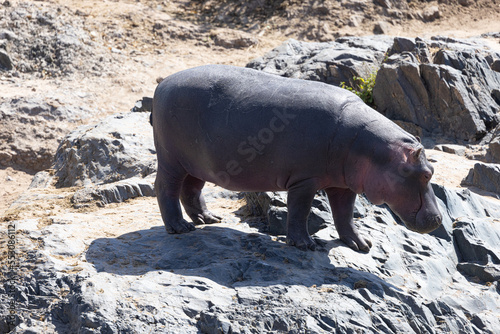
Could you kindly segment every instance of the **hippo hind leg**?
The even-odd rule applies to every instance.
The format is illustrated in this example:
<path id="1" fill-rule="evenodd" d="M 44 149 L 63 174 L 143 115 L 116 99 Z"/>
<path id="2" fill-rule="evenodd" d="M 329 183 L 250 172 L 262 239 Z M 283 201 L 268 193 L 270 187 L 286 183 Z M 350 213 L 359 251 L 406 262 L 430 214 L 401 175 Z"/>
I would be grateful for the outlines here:
<path id="1" fill-rule="evenodd" d="M 349 189 L 329 188 L 324 190 L 326 191 L 332 211 L 334 222 L 340 238 L 347 246 L 356 251 L 360 251 L 369 252 L 372 245 L 371 241 L 361 236 L 353 222 L 353 213 L 356 194 Z"/>
<path id="2" fill-rule="evenodd" d="M 186 212 L 195 225 L 204 224 L 211 224 L 220 222 L 222 218 L 213 214 L 207 209 L 205 201 L 202 194 L 202 189 L 205 183 L 205 181 L 194 177 L 188 174 L 184 180 L 182 186 L 180 198 Z"/>
<path id="3" fill-rule="evenodd" d="M 155 189 L 162 218 L 165 226 L 168 233 L 172 234 L 179 233 L 184 233 L 195 230 L 195 226 L 183 219 L 179 198 L 185 174 L 177 173 L 172 169 L 166 169 L 165 167 L 159 166 L 155 183 Z"/>

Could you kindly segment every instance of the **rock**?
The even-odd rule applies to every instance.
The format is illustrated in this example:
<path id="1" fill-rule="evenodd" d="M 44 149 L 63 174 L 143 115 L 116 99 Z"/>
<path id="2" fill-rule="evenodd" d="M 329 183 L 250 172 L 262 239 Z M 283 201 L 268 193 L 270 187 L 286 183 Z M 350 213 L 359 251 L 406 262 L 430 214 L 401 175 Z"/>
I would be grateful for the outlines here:
<path id="1" fill-rule="evenodd" d="M 367 77 L 375 71 L 384 58 L 384 54 L 393 39 L 386 36 L 373 36 L 371 37 L 349 37 L 339 38 L 335 42 L 313 43 L 301 42 L 291 39 L 259 58 L 255 59 L 248 63 L 247 67 L 282 76 L 310 80 L 320 81 L 336 85 L 344 82 L 354 86 L 353 76 Z"/>
<path id="2" fill-rule="evenodd" d="M 468 175 L 464 180 L 463 183 L 467 185 L 472 185 L 484 190 L 495 193 L 500 195 L 500 164 L 476 163 L 470 171 Z"/>
<path id="3" fill-rule="evenodd" d="M 425 21 L 430 22 L 440 18 L 441 14 L 438 6 L 432 6 L 425 9 L 422 14 Z"/>
<path id="4" fill-rule="evenodd" d="M 494 130 L 490 132 L 489 136 L 488 136 L 483 139 L 483 143 L 488 146 L 487 147 L 487 152 L 486 159 L 482 159 L 482 161 L 496 163 L 500 163 L 500 126 L 497 126 Z"/>
<path id="5" fill-rule="evenodd" d="M 32 180 L 28 189 L 41 188 L 47 188 L 53 186 L 54 180 L 53 175 L 54 177 L 54 171 L 52 170 L 46 170 L 36 173 Z"/>
<path id="6" fill-rule="evenodd" d="M 407 38 L 403 37 L 394 37 L 392 46 L 388 49 L 387 54 L 387 56 L 390 56 L 394 54 L 399 54 L 405 52 L 411 52 L 415 50 L 416 48 L 416 43 L 414 39 Z"/>
<path id="7" fill-rule="evenodd" d="M 392 6 L 391 1 L 389 0 L 374 0 L 374 3 L 385 8 L 391 8 Z"/>
<path id="8" fill-rule="evenodd" d="M 375 4 L 383 7 L 388 9 L 395 8 L 405 10 L 409 9 L 408 3 L 406 1 L 394 0 L 374 0 L 374 2 Z"/>
<path id="9" fill-rule="evenodd" d="M 83 126 L 72 132 L 63 139 L 56 153 L 54 168 L 58 187 L 80 186 L 96 184 L 105 184 L 137 176 L 144 177 L 155 172 L 156 160 L 156 153 L 153 142 L 152 129 L 149 123 L 149 114 L 141 113 L 124 113 L 107 117 L 96 125 Z"/>
<path id="10" fill-rule="evenodd" d="M 458 0 L 458 3 L 463 6 L 467 6 L 465 7 L 472 5 L 474 2 L 474 0 Z"/>
<path id="11" fill-rule="evenodd" d="M 137 101 L 134 106 L 131 110 L 131 112 L 151 112 L 153 108 L 153 98 L 149 97 L 143 97 L 142 99 Z"/>
<path id="12" fill-rule="evenodd" d="M 75 208 L 90 207 L 94 202 L 99 206 L 103 206 L 112 203 L 120 203 L 132 198 L 148 196 L 153 197 L 155 196 L 154 185 L 156 174 L 152 174 L 145 178 L 134 177 L 119 181 L 107 184 L 88 187 L 83 188 L 75 192 L 71 200 Z"/>
<path id="13" fill-rule="evenodd" d="M 264 227 L 260 229 L 267 232 L 272 235 L 286 235 L 287 227 L 286 223 L 287 219 L 287 211 L 286 206 L 287 192 L 259 192 L 257 193 L 245 193 L 245 201 L 247 202 L 248 208 L 253 215 L 264 219 Z M 313 201 L 313 208 L 308 218 L 308 231 L 310 235 L 315 233 L 333 223 L 331 216 L 331 210 L 325 192 L 318 192 Z"/>
<path id="14" fill-rule="evenodd" d="M 373 33 L 377 35 L 385 35 L 389 34 L 389 25 L 388 23 L 384 21 L 380 21 L 375 24 L 373 29 Z"/>
<path id="15" fill-rule="evenodd" d="M 489 156 L 487 148 L 487 146 L 483 145 L 467 145 L 466 156 L 468 159 L 473 160 L 488 162 L 490 158 L 487 156 Z"/>
<path id="16" fill-rule="evenodd" d="M 500 205 L 498 201 L 494 201 L 478 195 L 472 192 L 468 189 L 450 189 L 433 183 L 433 189 L 436 195 L 442 203 L 443 208 L 441 212 L 443 216 L 443 225 L 431 234 L 451 242 L 453 233 L 454 222 L 465 217 L 472 217 L 475 219 L 489 219 L 500 216 Z"/>
<path id="17" fill-rule="evenodd" d="M 500 138 L 498 137 L 494 138 L 489 144 L 488 150 L 490 155 L 491 155 L 492 162 L 496 163 L 500 163 Z"/>
<path id="18" fill-rule="evenodd" d="M 224 29 L 220 28 L 216 30 L 210 32 L 210 36 L 213 40 L 215 45 L 220 46 L 227 48 L 247 48 L 254 45 L 258 44 L 258 38 L 251 34 L 242 31 L 229 29 Z"/>
<path id="19" fill-rule="evenodd" d="M 497 59 L 493 61 L 490 66 L 493 71 L 500 72 L 500 59 Z"/>
<path id="20" fill-rule="evenodd" d="M 459 260 L 458 269 L 467 275 L 473 277 L 477 277 L 482 281 L 487 282 L 491 282 L 500 280 L 500 259 L 497 250 L 498 245 L 497 243 L 500 238 L 499 231 L 491 227 L 491 221 L 487 221 L 475 220 L 475 221 L 468 219 L 459 221 L 454 224 L 453 236 L 459 252 Z"/>
<path id="21" fill-rule="evenodd" d="M 500 85 L 500 74 L 491 70 L 484 56 L 475 51 L 468 52 L 469 44 L 464 44 L 462 51 L 452 51 L 458 47 L 459 41 L 453 40 L 446 42 L 439 40 L 434 44 L 443 47 L 444 43 L 450 44 L 450 49 L 442 49 L 437 52 L 434 58 L 434 63 L 430 63 L 429 43 L 422 40 L 416 41 L 414 50 L 409 50 L 412 46 L 409 41 L 401 39 L 395 39 L 395 44 L 391 49 L 392 54 L 382 66 L 378 72 L 373 94 L 375 103 L 381 113 L 392 119 L 414 123 L 431 133 L 441 133 L 450 138 L 472 142 L 478 141 L 499 122 L 497 112 L 500 106 L 492 97 L 490 92 Z"/>
<path id="22" fill-rule="evenodd" d="M 0 30 L 0 40 L 15 40 L 18 38 L 16 34 L 13 31 L 9 30 L 4 29 Z"/>
<path id="23" fill-rule="evenodd" d="M 13 69 L 12 61 L 7 53 L 1 50 L 0 51 L 0 69 L 4 69 L 9 71 Z"/>
<path id="24" fill-rule="evenodd" d="M 354 76 L 365 78 L 377 71 L 378 66 L 382 64 L 378 72 L 373 94 L 374 101 L 378 111 L 395 121 L 416 126 L 412 133 L 423 131 L 425 135 L 450 139 L 456 141 L 472 143 L 478 142 L 499 123 L 500 97 L 500 73 L 493 71 L 489 66 L 493 61 L 492 54 L 486 46 L 474 40 L 461 40 L 434 36 L 431 40 L 400 38 L 393 38 L 386 36 L 370 36 L 362 38 L 349 37 L 326 43 L 308 43 L 289 40 L 265 55 L 250 62 L 248 67 L 283 76 L 325 82 L 330 84 L 339 85 L 343 82 L 348 86 L 355 87 Z M 439 49 L 433 58 L 429 48 Z"/>
<path id="25" fill-rule="evenodd" d="M 459 156 L 465 156 L 466 150 L 466 148 L 465 147 L 461 145 L 445 144 L 436 145 L 434 148 L 434 149 L 448 153 L 455 154 Z"/>
<path id="26" fill-rule="evenodd" d="M 52 164 L 59 141 L 73 128 L 75 123 L 85 120 L 95 115 L 96 111 L 74 106 L 61 100 L 44 99 L 35 97 L 29 98 L 22 98 L 0 99 L 0 165 L 21 168 L 34 172 L 49 168 Z"/>
<path id="27" fill-rule="evenodd" d="M 75 16 L 71 8 L 65 7 L 54 8 L 48 7 L 40 7 L 35 3 L 21 3 L 3 8 L 0 17 L 0 27 L 5 28 L 0 31 L 0 40 L 4 41 L 9 58 L 15 61 L 16 70 L 22 73 L 34 73 L 41 77 L 58 77 L 83 73 L 83 75 L 104 76 L 116 73 L 116 66 L 112 60 L 114 56 L 110 55 L 107 47 L 93 42 L 91 37 L 87 32 L 86 21 L 85 17 Z M 6 60 L 6 54 L 0 50 L 0 67 L 5 67 L 11 62 Z M 13 68 L 7 66 L 8 70 Z M 11 27 L 16 29 L 11 31 Z"/>
<path id="28" fill-rule="evenodd" d="M 402 121 L 398 120 L 394 120 L 394 122 L 404 130 L 410 133 L 415 136 L 422 138 L 424 135 L 423 129 L 419 126 L 413 123 L 409 122 Z"/>

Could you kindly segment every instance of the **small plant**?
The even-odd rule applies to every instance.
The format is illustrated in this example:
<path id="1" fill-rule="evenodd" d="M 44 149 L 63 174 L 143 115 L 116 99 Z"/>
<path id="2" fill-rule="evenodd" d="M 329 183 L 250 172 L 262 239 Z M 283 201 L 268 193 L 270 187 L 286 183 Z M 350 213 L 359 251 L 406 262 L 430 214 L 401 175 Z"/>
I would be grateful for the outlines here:
<path id="1" fill-rule="evenodd" d="M 353 80 L 357 86 L 353 87 L 349 86 L 344 82 L 340 82 L 340 87 L 348 90 L 352 92 L 358 96 L 368 105 L 373 105 L 373 90 L 377 73 L 378 72 L 374 71 L 366 78 L 358 77 L 353 75 Z"/>

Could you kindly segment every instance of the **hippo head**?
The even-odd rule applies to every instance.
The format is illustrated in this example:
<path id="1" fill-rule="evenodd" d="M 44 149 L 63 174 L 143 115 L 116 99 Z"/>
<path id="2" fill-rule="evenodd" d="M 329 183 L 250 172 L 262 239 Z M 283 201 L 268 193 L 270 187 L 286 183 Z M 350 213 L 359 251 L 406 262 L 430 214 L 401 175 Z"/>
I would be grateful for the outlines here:
<path id="1" fill-rule="evenodd" d="M 404 222 L 408 229 L 421 233 L 429 233 L 440 226 L 442 219 L 430 181 L 434 171 L 427 159 L 422 144 L 392 147 L 386 151 L 385 158 L 377 162 L 372 162 L 371 168 L 367 171 L 363 186 L 364 192 L 368 199 L 375 204 L 386 203 Z"/>

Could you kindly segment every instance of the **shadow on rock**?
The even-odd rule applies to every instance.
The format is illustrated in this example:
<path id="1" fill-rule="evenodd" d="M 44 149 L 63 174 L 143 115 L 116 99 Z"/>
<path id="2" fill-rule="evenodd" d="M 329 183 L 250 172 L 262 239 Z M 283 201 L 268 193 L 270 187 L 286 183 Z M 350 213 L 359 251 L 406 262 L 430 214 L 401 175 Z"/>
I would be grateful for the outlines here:
<path id="1" fill-rule="evenodd" d="M 309 286 L 327 284 L 342 284 L 352 289 L 367 288 L 373 293 L 382 294 L 388 289 L 399 289 L 370 273 L 344 267 L 335 267 L 328 255 L 331 249 L 344 245 L 338 240 L 321 240 L 324 244 L 321 250 L 314 252 L 304 252 L 280 242 L 268 235 L 257 233 L 248 233 L 228 227 L 209 225 L 187 234 L 170 235 L 166 233 L 163 226 L 158 226 L 125 234 L 115 238 L 100 238 L 92 242 L 86 255 L 87 261 L 93 264 L 98 272 L 106 272 L 119 275 L 143 275 L 152 271 L 169 271 L 180 275 L 204 277 L 226 287 L 249 286 L 269 286 L 277 284 Z"/>

